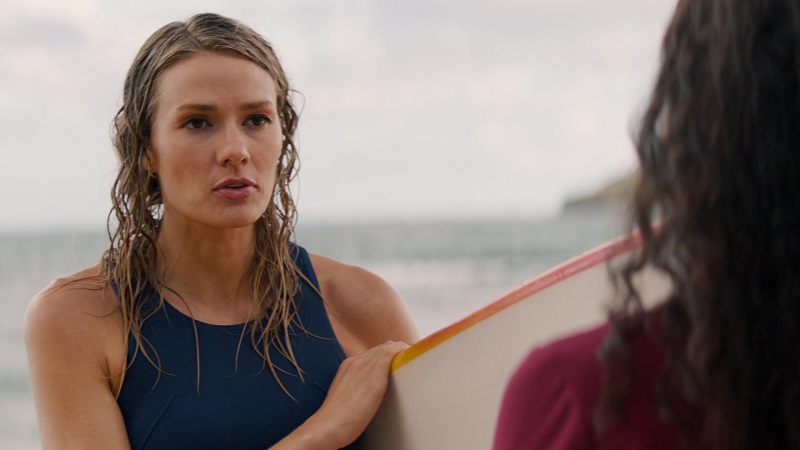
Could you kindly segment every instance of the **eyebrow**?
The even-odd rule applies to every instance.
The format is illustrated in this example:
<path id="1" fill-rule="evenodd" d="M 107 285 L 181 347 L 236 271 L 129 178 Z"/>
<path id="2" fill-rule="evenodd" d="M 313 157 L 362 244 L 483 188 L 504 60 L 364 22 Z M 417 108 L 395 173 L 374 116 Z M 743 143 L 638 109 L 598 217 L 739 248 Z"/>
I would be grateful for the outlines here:
<path id="1" fill-rule="evenodd" d="M 274 106 L 272 102 L 269 100 L 264 100 L 262 101 L 246 103 L 240 106 L 241 111 L 242 110 L 247 110 L 256 109 L 264 107 L 270 107 Z"/>
<path id="2" fill-rule="evenodd" d="M 204 104 L 185 104 L 178 107 L 179 111 L 187 110 L 198 111 L 214 111 L 218 109 L 218 107 L 214 105 Z M 269 107 L 273 106 L 273 102 L 269 100 L 264 100 L 262 101 L 250 102 L 242 104 L 239 109 L 242 110 L 249 110 L 258 109 L 262 107 Z"/>

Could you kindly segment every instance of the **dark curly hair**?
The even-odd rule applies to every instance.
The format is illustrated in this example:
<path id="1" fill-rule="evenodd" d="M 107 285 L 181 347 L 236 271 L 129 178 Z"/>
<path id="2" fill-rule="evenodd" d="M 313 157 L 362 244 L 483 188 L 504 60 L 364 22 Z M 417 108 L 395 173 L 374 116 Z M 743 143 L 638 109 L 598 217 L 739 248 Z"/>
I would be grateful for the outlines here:
<path id="1" fill-rule="evenodd" d="M 673 288 L 661 306 L 669 337 L 666 343 L 666 370 L 657 390 L 660 404 L 675 418 L 691 444 L 705 448 L 746 449 L 800 449 L 800 0 L 680 0 L 663 41 L 661 66 L 650 101 L 640 123 L 636 146 L 641 167 L 639 185 L 633 198 L 631 228 L 638 228 L 643 250 L 616 272 L 621 294 L 611 313 L 612 331 L 599 353 L 605 371 L 604 394 L 596 413 L 606 428 L 623 419 L 630 365 L 624 363 L 630 338 L 645 328 L 641 302 L 633 278 L 648 266 L 667 274 Z"/>

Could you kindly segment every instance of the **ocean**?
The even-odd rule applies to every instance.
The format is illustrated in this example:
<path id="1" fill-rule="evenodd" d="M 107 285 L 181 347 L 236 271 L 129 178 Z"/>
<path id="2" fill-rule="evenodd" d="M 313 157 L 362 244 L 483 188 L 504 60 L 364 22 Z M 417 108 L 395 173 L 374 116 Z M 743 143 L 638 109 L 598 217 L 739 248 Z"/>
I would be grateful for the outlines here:
<path id="1" fill-rule="evenodd" d="M 569 211 L 552 218 L 521 220 L 496 220 L 418 223 L 387 223 L 315 225 L 299 226 L 296 241 L 309 251 L 372 270 L 393 285 L 405 300 L 422 337 L 427 335 L 479 309 L 522 283 L 575 256 L 620 235 L 624 229 L 620 217 L 612 211 L 598 208 Z M 56 277 L 69 274 L 96 262 L 106 246 L 107 237 L 102 233 L 0 234 L 0 297 L 5 305 L 5 314 L 0 315 L 0 448 L 24 450 L 39 448 L 36 421 L 21 333 L 24 310 L 29 299 Z"/>

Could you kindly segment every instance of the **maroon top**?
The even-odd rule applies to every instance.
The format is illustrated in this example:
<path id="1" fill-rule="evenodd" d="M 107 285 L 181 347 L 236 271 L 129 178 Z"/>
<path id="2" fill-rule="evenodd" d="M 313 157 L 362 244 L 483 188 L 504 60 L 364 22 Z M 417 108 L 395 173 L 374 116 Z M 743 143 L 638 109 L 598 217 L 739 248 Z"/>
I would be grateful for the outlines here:
<path id="1" fill-rule="evenodd" d="M 630 345 L 634 366 L 633 382 L 627 419 L 611 429 L 599 440 L 593 422 L 593 416 L 602 388 L 602 369 L 596 355 L 597 349 L 608 333 L 609 324 L 562 339 L 530 353 L 513 375 L 506 390 L 500 410 L 493 448 L 497 450 L 550 449 L 641 449 L 654 450 L 676 448 L 678 428 L 672 423 L 659 418 L 655 398 L 655 386 L 661 374 L 664 356 L 663 348 L 648 334 L 643 332 L 634 337 Z M 651 314 L 649 319 L 661 318 Z"/>

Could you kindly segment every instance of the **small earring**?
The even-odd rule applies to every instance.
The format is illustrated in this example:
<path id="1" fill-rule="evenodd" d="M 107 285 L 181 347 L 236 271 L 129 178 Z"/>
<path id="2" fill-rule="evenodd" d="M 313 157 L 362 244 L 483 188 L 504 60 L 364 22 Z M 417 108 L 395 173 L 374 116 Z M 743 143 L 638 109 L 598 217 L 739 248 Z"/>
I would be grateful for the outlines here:
<path id="1" fill-rule="evenodd" d="M 153 179 L 157 179 L 158 177 L 158 173 L 156 172 L 151 172 L 149 176 Z"/>

